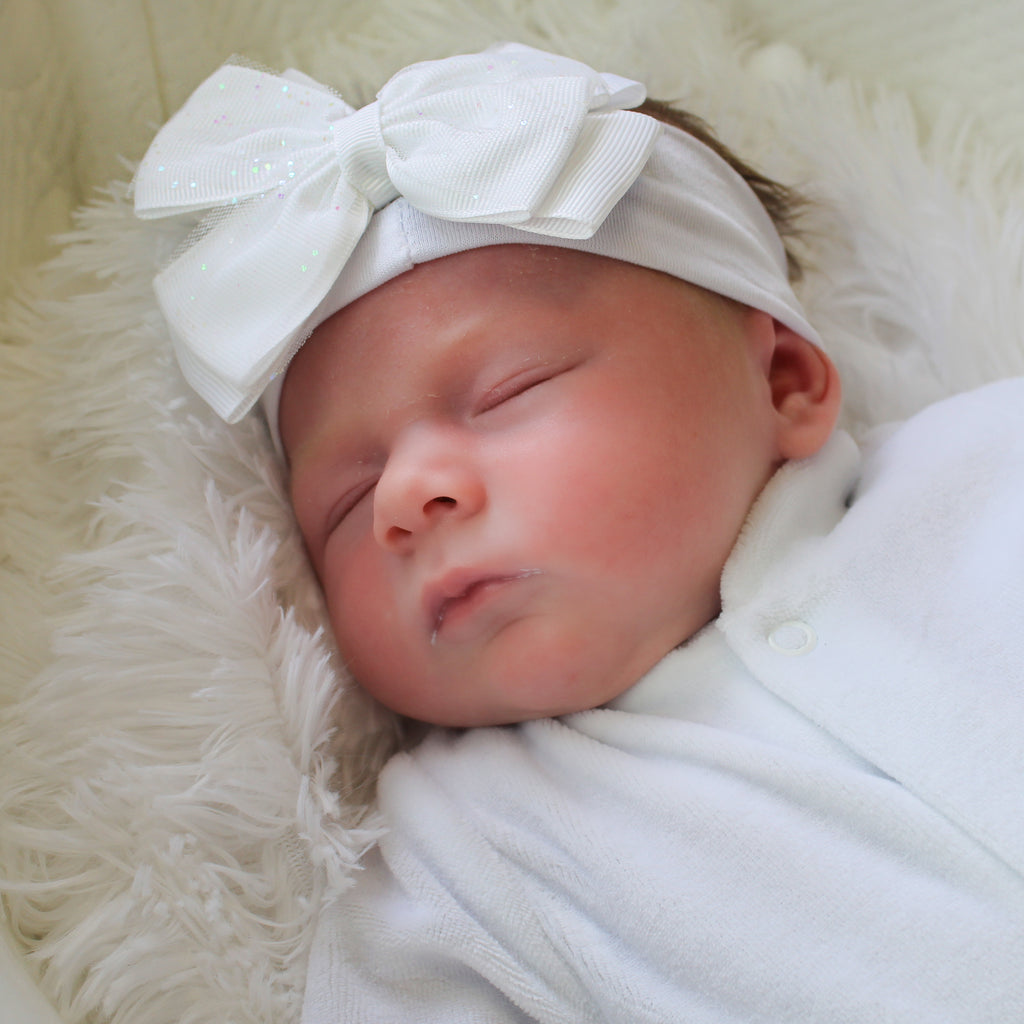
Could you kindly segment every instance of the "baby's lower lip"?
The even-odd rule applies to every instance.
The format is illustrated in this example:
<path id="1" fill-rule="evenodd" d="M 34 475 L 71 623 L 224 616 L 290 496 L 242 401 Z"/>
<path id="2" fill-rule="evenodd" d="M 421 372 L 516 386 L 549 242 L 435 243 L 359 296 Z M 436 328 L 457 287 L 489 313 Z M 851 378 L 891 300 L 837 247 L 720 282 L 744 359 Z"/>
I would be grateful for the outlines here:
<path id="1" fill-rule="evenodd" d="M 529 578 L 539 574 L 534 570 L 505 576 L 488 577 L 473 583 L 460 595 L 445 602 L 438 615 L 430 642 L 435 645 L 441 640 L 454 643 L 467 640 L 500 626 L 519 611 L 522 603 L 528 596 L 524 588 L 517 585 Z"/>

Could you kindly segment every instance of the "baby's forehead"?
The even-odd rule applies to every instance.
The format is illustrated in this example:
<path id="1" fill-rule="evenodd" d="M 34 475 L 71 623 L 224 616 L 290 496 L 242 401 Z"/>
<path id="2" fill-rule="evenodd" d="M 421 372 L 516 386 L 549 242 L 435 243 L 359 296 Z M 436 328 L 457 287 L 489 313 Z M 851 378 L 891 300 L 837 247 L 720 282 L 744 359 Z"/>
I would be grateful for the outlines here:
<path id="1" fill-rule="evenodd" d="M 420 296 L 425 310 L 450 309 L 460 301 L 485 295 L 516 298 L 526 304 L 557 303 L 561 308 L 583 300 L 596 279 L 607 276 L 616 267 L 630 266 L 612 258 L 554 246 L 530 244 L 505 244 L 471 249 L 417 265 L 359 299 L 350 308 L 369 305 L 368 299 L 375 296 Z"/>
<path id="2" fill-rule="evenodd" d="M 334 358 L 359 360 L 362 338 L 379 327 L 381 320 L 402 317 L 421 326 L 424 333 L 441 321 L 457 320 L 463 310 L 479 307 L 482 299 L 506 302 L 525 311 L 545 307 L 565 313 L 587 301 L 593 289 L 601 284 L 609 288 L 607 279 L 617 266 L 624 268 L 631 266 L 607 257 L 549 246 L 514 244 L 472 249 L 418 265 L 360 297 L 321 323 L 295 357 L 289 375 L 296 364 L 312 358 L 317 350 L 331 350 Z M 415 344 L 415 331 L 408 340 Z"/>
<path id="3" fill-rule="evenodd" d="M 402 344 L 391 353 L 396 368 L 428 348 L 440 329 L 457 335 L 461 323 L 468 332 L 482 311 L 500 308 L 519 314 L 556 312 L 567 316 L 583 302 L 616 260 L 549 246 L 514 244 L 468 250 L 419 265 L 363 295 L 319 325 L 293 359 L 286 378 L 286 384 L 320 381 L 336 369 L 356 378 L 373 363 L 379 365 L 381 348 L 388 349 L 400 333 Z M 503 338 L 515 344 L 516 332 L 495 332 L 495 344 Z"/>
<path id="4" fill-rule="evenodd" d="M 503 245 L 472 250 L 458 255 L 466 258 L 463 262 L 456 257 L 448 257 L 449 264 L 459 274 L 468 269 L 481 286 L 524 292 L 539 301 L 552 300 L 561 302 L 586 290 L 587 285 L 601 269 L 620 262 L 598 255 L 551 246 L 525 245 Z"/>
<path id="5" fill-rule="evenodd" d="M 505 244 L 472 249 L 420 264 L 354 300 L 316 328 L 296 359 L 302 359 L 310 348 L 329 338 L 332 345 L 345 347 L 338 355 L 356 355 L 363 336 L 375 330 L 382 319 L 404 318 L 422 326 L 425 331 L 443 321 L 458 320 L 461 314 L 475 315 L 491 301 L 506 310 L 526 314 L 554 312 L 564 317 L 583 312 L 595 304 L 614 302 L 616 297 L 628 298 L 656 282 L 671 282 L 671 288 L 705 291 L 662 272 L 606 256 L 548 245 Z"/>

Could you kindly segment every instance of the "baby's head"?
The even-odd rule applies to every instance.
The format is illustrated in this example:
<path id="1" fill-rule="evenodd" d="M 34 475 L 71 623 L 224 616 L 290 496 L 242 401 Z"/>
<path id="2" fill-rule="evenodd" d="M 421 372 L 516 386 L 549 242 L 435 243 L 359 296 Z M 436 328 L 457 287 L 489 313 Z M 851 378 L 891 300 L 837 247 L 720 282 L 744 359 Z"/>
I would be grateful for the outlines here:
<path id="1" fill-rule="evenodd" d="M 606 257 L 560 248 L 507 245 L 466 251 L 423 264 L 368 293 L 321 324 L 292 361 L 281 396 L 279 428 L 290 462 L 294 509 L 324 591 L 338 642 L 356 678 L 387 705 L 425 721 L 462 725 L 509 722 L 594 707 L 618 696 L 662 656 L 717 615 L 720 572 L 752 502 L 780 461 L 813 453 L 832 424 L 821 412 L 834 391 L 829 364 L 814 346 L 767 315 L 665 274 Z"/>
<path id="2" fill-rule="evenodd" d="M 496 178 L 456 159 L 429 188 L 414 180 L 398 198 L 374 202 L 380 210 L 288 337 L 268 412 L 289 467 L 291 496 L 300 528 L 324 592 L 338 644 L 356 679 L 388 707 L 425 721 L 457 726 L 505 723 L 587 709 L 608 702 L 718 613 L 720 573 L 751 505 L 780 462 L 814 454 L 830 433 L 838 410 L 838 381 L 786 282 L 786 254 L 766 211 L 735 169 L 690 136 L 610 105 L 636 106 L 644 97 L 631 83 L 587 71 L 591 85 L 569 147 L 518 225 L 423 211 L 431 203 L 477 203 Z M 419 67 L 463 97 L 510 63 L 554 64 L 562 95 L 575 63 L 515 47 Z M 210 404 L 230 404 L 264 386 L 247 380 L 207 388 Z M 413 143 L 437 130 L 414 122 L 423 99 L 405 84 L 399 92 L 413 119 Z M 527 129 L 522 93 L 505 91 L 492 107 L 508 104 Z M 199 387 L 211 374 L 183 359 Z M 514 146 L 514 163 L 532 138 L 526 131 Z"/>

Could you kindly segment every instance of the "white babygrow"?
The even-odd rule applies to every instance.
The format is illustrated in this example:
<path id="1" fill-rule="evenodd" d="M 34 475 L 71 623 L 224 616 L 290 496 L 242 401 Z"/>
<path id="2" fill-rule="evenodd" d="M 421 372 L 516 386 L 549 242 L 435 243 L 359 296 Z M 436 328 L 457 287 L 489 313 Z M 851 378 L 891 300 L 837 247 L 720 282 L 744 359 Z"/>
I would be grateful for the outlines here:
<path id="1" fill-rule="evenodd" d="M 580 1022 L 1007 1024 L 1024 1020 L 1024 381 L 1009 381 L 935 405 L 862 454 L 845 434 L 837 434 L 818 457 L 780 469 L 758 502 L 722 576 L 723 614 L 608 708 L 506 728 L 439 733 L 387 766 L 379 800 L 391 828 L 347 893 L 324 911 L 311 956 L 304 1024 L 460 1024 L 509 1021 Z"/>

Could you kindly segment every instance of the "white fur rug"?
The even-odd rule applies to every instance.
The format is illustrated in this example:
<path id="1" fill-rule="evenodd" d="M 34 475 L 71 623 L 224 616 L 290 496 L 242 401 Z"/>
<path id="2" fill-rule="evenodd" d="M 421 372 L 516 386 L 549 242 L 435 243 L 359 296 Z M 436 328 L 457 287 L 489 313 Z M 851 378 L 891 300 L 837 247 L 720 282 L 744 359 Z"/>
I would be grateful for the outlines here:
<path id="1" fill-rule="evenodd" d="M 132 1022 L 295 1022 L 301 1003 L 305 956 L 318 903 L 341 885 L 378 830 L 367 788 L 396 741 L 396 724 L 347 685 L 332 658 L 315 587 L 283 499 L 279 472 L 258 422 L 225 427 L 191 396 L 175 370 L 149 284 L 184 229 L 135 221 L 121 183 L 80 213 L 61 257 L 29 281 L 4 311 L 0 349 L 0 424 L 6 452 L 0 480 L 0 626 L 5 665 L 0 723 L 0 886 L 11 925 L 65 1020 Z M 654 0 L 640 8 L 629 0 L 494 0 L 473 4 L 380 0 L 355 35 L 293 39 L 280 58 L 335 86 L 353 104 L 364 103 L 391 72 L 412 60 L 474 49 L 506 37 L 557 50 L 647 82 L 652 96 L 676 100 L 708 118 L 739 152 L 810 196 L 803 299 L 845 377 L 847 425 L 855 429 L 907 415 L 937 397 L 1024 370 L 1024 173 L 1014 153 L 986 147 L 962 110 L 919 126 L 906 99 L 829 79 L 785 46 L 757 51 L 712 0 Z"/>

